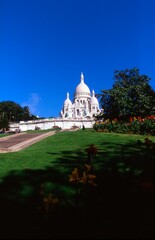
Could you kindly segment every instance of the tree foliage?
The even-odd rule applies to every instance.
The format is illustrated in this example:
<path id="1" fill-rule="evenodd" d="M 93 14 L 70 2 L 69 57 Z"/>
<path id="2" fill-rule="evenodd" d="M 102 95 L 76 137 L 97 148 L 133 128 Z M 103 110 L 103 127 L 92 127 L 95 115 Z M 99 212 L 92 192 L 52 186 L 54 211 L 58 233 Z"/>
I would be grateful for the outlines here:
<path id="1" fill-rule="evenodd" d="M 9 127 L 9 123 L 7 115 L 4 111 L 0 116 L 0 131 L 5 132 L 5 129 L 6 131 Z"/>
<path id="2" fill-rule="evenodd" d="M 4 101 L 0 102 L 0 116 L 1 122 L 5 122 L 4 121 L 4 119 L 7 119 L 9 123 L 10 122 L 16 122 L 24 120 L 29 120 L 36 119 L 37 117 L 31 114 L 28 106 L 22 107 L 18 104 L 12 101 Z M 2 120 L 3 118 L 3 121 Z"/>
<path id="3" fill-rule="evenodd" d="M 139 116 L 144 117 L 150 115 L 155 115 L 155 92 L 152 88 L 149 83 L 150 79 L 147 75 L 140 75 L 139 70 L 140 69 L 134 68 L 132 69 L 128 69 L 120 71 L 116 70 L 114 73 L 114 83 L 112 89 L 108 90 L 102 90 L 100 96 L 101 97 L 100 101 L 101 105 L 104 110 L 104 114 L 105 118 L 113 119 L 116 118 L 123 120 L 125 120 L 132 116 Z"/>

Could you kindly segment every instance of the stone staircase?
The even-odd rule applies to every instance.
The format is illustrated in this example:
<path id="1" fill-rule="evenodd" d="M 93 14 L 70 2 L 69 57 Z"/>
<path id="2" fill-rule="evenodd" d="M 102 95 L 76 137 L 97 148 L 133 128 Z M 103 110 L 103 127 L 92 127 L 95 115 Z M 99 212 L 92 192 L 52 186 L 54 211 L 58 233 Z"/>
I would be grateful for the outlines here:
<path id="1" fill-rule="evenodd" d="M 51 132 L 43 133 L 19 133 L 12 135 L 0 138 L 0 153 L 16 152 L 29 146 L 45 138 L 54 134 L 55 134 L 56 131 L 49 131 Z"/>

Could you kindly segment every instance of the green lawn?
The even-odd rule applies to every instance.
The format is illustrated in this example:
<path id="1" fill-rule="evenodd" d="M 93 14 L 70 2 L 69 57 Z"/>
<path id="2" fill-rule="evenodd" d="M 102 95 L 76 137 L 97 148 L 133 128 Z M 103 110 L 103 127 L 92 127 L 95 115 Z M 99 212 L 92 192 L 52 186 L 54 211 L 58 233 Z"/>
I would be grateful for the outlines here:
<path id="1" fill-rule="evenodd" d="M 116 238 L 139 238 L 144 237 L 153 239 L 154 230 L 153 213 L 153 196 L 151 187 L 146 188 L 155 182 L 153 181 L 154 165 L 154 153 L 152 148 L 144 145 L 145 136 L 116 134 L 98 132 L 87 130 L 69 131 L 59 132 L 23 150 L 13 153 L 0 153 L 0 211 L 3 231 L 0 233 L 0 237 L 18 237 L 25 236 L 28 238 L 39 237 L 43 239 L 48 238 L 74 238 L 83 236 L 86 238 Z M 76 205 L 76 192 L 74 187 L 68 180 L 68 176 L 72 171 L 76 167 L 83 171 L 85 164 L 89 164 L 86 150 L 91 144 L 95 145 L 98 151 L 92 162 L 93 173 L 96 177 L 95 182 L 98 186 L 90 188 L 85 186 L 78 197 L 79 205 Z M 48 197 L 50 193 L 60 201 L 58 205 L 46 215 L 46 211 L 41 211 L 43 197 Z M 39 194 L 42 190 L 42 185 L 44 188 L 44 195 Z M 155 142 L 155 137 L 149 137 L 149 139 Z M 137 140 L 142 142 L 137 143 Z"/>
<path id="2" fill-rule="evenodd" d="M 18 152 L 12 153 L 8 153 L 0 154 L 0 179 L 7 175 L 12 171 L 22 171 L 26 169 L 36 170 L 38 169 L 43 170 L 49 167 L 55 168 L 61 171 L 70 171 L 73 166 L 77 166 L 79 164 L 83 164 L 87 158 L 85 150 L 90 144 L 95 144 L 98 150 L 98 153 L 94 159 L 94 163 L 96 167 L 104 164 L 104 162 L 117 156 L 121 157 L 121 147 L 123 146 L 125 155 L 134 154 L 138 151 L 139 153 L 139 148 L 136 144 L 137 140 L 145 141 L 146 136 L 135 135 L 117 134 L 113 134 L 98 132 L 92 130 L 81 131 L 67 132 L 59 132 L 53 136 L 47 138 L 25 149 Z M 155 142 L 155 137 L 149 137 L 149 138 Z"/>

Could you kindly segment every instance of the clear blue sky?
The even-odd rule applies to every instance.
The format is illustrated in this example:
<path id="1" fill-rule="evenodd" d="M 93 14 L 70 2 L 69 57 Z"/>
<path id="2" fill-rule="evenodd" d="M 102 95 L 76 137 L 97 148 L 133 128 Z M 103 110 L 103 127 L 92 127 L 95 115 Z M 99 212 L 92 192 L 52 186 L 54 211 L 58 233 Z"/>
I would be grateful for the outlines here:
<path id="1" fill-rule="evenodd" d="M 115 70 L 122 70 L 135 67 L 139 68 L 141 74 L 146 74 L 151 78 L 150 85 L 155 89 L 155 0 L 0 0 L 0 101 L 4 101 L 11 100 L 23 106 L 29 106 L 32 113 L 41 117 L 59 116 L 61 110 L 68 91 L 69 92 L 71 101 L 76 87 L 80 82 L 80 73 L 84 72 L 85 82 L 92 92 L 93 88 L 96 93 L 100 93 L 102 89 L 107 89 L 111 88 L 114 82 L 113 78 Z"/>

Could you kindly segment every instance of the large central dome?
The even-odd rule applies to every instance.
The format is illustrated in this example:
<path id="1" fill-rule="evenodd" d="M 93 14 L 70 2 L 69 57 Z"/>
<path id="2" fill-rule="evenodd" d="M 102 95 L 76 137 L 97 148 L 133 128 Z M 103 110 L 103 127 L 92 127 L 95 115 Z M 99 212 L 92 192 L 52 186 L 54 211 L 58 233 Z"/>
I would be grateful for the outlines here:
<path id="1" fill-rule="evenodd" d="M 88 86 L 84 83 L 84 77 L 82 72 L 81 75 L 81 82 L 80 83 L 76 88 L 75 94 L 79 94 L 77 95 L 82 94 L 86 94 L 90 95 L 90 91 Z"/>

